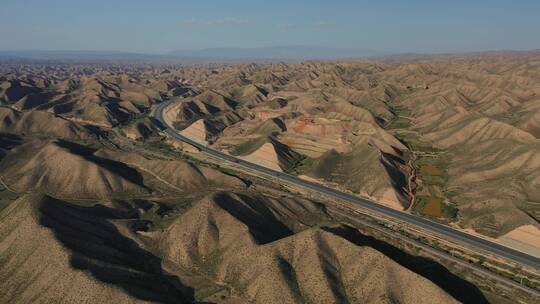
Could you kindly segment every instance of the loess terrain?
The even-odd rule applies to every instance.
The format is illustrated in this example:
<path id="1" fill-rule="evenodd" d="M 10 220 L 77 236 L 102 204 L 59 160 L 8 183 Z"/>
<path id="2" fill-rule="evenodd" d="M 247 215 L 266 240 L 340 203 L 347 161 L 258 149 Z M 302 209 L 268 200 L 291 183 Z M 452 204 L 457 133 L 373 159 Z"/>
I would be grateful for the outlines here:
<path id="1" fill-rule="evenodd" d="M 389 207 L 423 216 L 535 253 L 540 253 L 540 54 L 525 55 L 499 55 L 420 59 L 406 62 L 374 61 L 180 65 L 170 66 L 60 63 L 0 65 L 0 291 L 1 303 L 133 303 L 144 302 L 177 303 L 482 303 L 487 301 L 484 292 L 434 261 L 414 256 L 366 234 L 336 216 L 330 203 L 299 197 L 270 182 L 203 160 L 193 148 L 165 137 L 148 116 L 158 103 L 175 100 L 163 116 L 183 135 L 240 158 L 362 196 Z"/>
<path id="2" fill-rule="evenodd" d="M 489 237 L 499 237 L 523 226 L 531 225 L 538 230 L 540 214 L 540 57 L 535 53 L 524 56 L 503 54 L 485 57 L 476 56 L 444 58 L 401 63 L 373 62 L 327 62 L 282 63 L 225 67 L 213 69 L 192 80 L 202 92 L 197 96 L 180 97 L 176 106 L 169 109 L 168 118 L 185 135 L 216 148 L 275 169 L 292 173 L 367 197 L 396 209 L 405 210 L 476 231 Z M 540 239 L 535 239 L 534 245 L 540 247 Z"/>

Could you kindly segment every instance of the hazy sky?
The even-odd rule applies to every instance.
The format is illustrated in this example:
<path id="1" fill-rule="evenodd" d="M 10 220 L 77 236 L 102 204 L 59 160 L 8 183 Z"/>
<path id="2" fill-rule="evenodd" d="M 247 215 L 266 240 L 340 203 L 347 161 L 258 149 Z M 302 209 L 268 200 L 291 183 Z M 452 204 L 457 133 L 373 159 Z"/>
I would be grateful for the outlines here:
<path id="1" fill-rule="evenodd" d="M 505 49 L 531 49 L 540 48 L 540 1 L 459 0 L 347 1 L 331 0 L 325 1 L 279 1 L 247 1 L 97 0 L 0 0 L 0 50 L 34 49 L 47 50 L 111 50 L 156 53 L 182 49 L 222 47 L 256 47 L 267 46 L 312 45 L 345 48 L 357 48 L 393 52 L 448 52 Z"/>

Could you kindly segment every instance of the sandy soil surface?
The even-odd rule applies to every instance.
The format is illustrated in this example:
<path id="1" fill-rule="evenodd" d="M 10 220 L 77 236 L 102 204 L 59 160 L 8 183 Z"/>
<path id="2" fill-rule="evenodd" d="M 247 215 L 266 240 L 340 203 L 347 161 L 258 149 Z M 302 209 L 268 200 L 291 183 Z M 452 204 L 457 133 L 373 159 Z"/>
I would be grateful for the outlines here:
<path id="1" fill-rule="evenodd" d="M 379 194 L 372 195 L 365 193 L 361 193 L 360 196 L 365 197 L 392 208 L 398 210 L 402 211 L 403 210 L 403 206 L 400 202 L 396 194 L 395 190 L 391 189 L 387 189 L 386 191 L 379 195 Z"/>
<path id="2" fill-rule="evenodd" d="M 278 156 L 274 147 L 271 143 L 265 143 L 258 149 L 254 152 L 248 155 L 239 158 L 243 159 L 277 171 L 283 171 L 279 165 L 279 161 Z"/>
<path id="3" fill-rule="evenodd" d="M 403 210 L 403 206 L 399 201 L 393 189 L 389 189 L 381 195 L 375 196 L 369 195 L 365 193 L 362 193 L 361 196 L 375 200 L 380 203 L 387 206 L 397 210 Z M 299 175 L 298 177 L 307 181 L 322 184 L 324 185 L 324 182 L 318 179 L 311 177 L 307 175 Z"/>
<path id="4" fill-rule="evenodd" d="M 192 124 L 188 127 L 179 133 L 191 139 L 203 144 L 209 144 L 206 140 L 206 128 L 204 124 L 204 120 L 203 119 L 199 119 Z"/>
<path id="5" fill-rule="evenodd" d="M 506 245 L 523 251 L 534 255 L 540 257 L 540 229 L 532 225 L 526 225 L 517 228 L 502 236 L 497 239 L 502 243 Z"/>
<path id="6" fill-rule="evenodd" d="M 323 182 L 315 178 L 305 175 L 299 175 L 298 177 L 304 180 L 316 183 L 323 184 Z"/>
<path id="7" fill-rule="evenodd" d="M 471 228 L 466 228 L 462 230 L 469 234 L 495 242 L 503 245 L 526 253 L 540 258 L 540 230 L 534 226 L 530 225 L 526 225 L 517 228 L 502 236 L 497 238 L 488 237 L 477 232 Z"/>

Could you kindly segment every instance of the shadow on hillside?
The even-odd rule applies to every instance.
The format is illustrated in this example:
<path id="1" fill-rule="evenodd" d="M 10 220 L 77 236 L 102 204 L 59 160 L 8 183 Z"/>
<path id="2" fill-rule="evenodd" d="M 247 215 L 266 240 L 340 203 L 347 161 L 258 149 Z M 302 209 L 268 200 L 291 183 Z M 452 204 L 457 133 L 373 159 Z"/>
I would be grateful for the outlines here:
<path id="1" fill-rule="evenodd" d="M 119 175 L 123 178 L 145 189 L 149 190 L 149 188 L 145 186 L 143 180 L 143 176 L 136 170 L 125 164 L 121 162 L 116 161 L 100 157 L 93 154 L 95 151 L 84 146 L 75 143 L 62 140 L 57 140 L 57 144 L 73 153 L 81 156 L 87 160 L 93 163 L 114 173 Z"/>
<path id="2" fill-rule="evenodd" d="M 476 286 L 452 273 L 442 265 L 430 259 L 418 256 L 411 255 L 389 244 L 369 236 L 364 235 L 354 228 L 347 226 L 339 227 L 323 227 L 322 229 L 339 236 L 359 246 L 368 246 L 382 253 L 404 267 L 427 279 L 435 284 L 460 302 L 465 303 L 488 303 L 488 301 Z"/>
<path id="3" fill-rule="evenodd" d="M 294 234 L 291 230 L 274 216 L 273 212 L 267 207 L 267 203 L 262 198 L 256 197 L 252 197 L 239 194 L 240 200 L 239 200 L 227 193 L 219 193 L 215 195 L 215 201 L 217 205 L 246 225 L 249 229 L 249 231 L 258 244 L 266 244 Z"/>
<path id="4" fill-rule="evenodd" d="M 183 284 L 178 277 L 167 274 L 161 267 L 161 259 L 149 252 L 139 247 L 137 243 L 121 234 L 118 230 L 108 219 L 117 218 L 123 213 L 129 217 L 131 212 L 115 210 L 104 206 L 94 207 L 85 207 L 73 205 L 62 201 L 50 199 L 42 203 L 39 207 L 39 219 L 41 224 L 51 229 L 56 237 L 70 252 L 70 261 L 73 268 L 88 272 L 99 281 L 117 286 L 121 288 L 130 295 L 141 300 L 164 303 L 192 303 L 194 299 L 194 293 L 193 289 Z"/>
<path id="5" fill-rule="evenodd" d="M 27 95 L 40 93 L 41 91 L 40 89 L 32 86 L 25 85 L 21 85 L 21 81 L 14 80 L 10 81 L 11 86 L 5 90 L 5 94 L 7 98 L 7 100 L 12 101 L 9 103 L 14 103 L 18 101 Z"/>
<path id="6" fill-rule="evenodd" d="M 8 133 L 4 133 L 0 132 L 0 148 L 7 150 L 9 150 L 21 144 L 22 142 L 22 138 L 14 134 Z"/>
<path id="7" fill-rule="evenodd" d="M 381 161 L 388 175 L 391 179 L 391 182 L 394 189 L 404 197 L 407 197 L 407 187 L 408 183 L 407 176 L 397 168 L 405 164 L 403 160 L 389 153 L 382 152 Z M 405 208 L 411 203 L 405 200 L 401 200 L 402 204 L 405 204 Z"/>

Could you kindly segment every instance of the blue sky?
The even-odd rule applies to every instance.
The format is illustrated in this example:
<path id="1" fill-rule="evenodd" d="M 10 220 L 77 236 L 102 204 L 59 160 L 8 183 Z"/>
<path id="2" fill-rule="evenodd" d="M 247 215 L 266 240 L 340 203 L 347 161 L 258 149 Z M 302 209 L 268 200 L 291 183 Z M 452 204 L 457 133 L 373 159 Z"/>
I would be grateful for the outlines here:
<path id="1" fill-rule="evenodd" d="M 160 53 L 174 50 L 221 47 L 253 47 L 299 45 L 313 45 L 343 48 L 357 48 L 390 52 L 453 52 L 504 49 L 531 49 L 540 48 L 540 1 L 517 0 L 513 1 L 410 0 L 396 1 L 300 1 L 235 1 L 105 0 L 0 0 L 0 50 L 34 49 L 45 50 L 110 50 L 153 53 Z"/>

